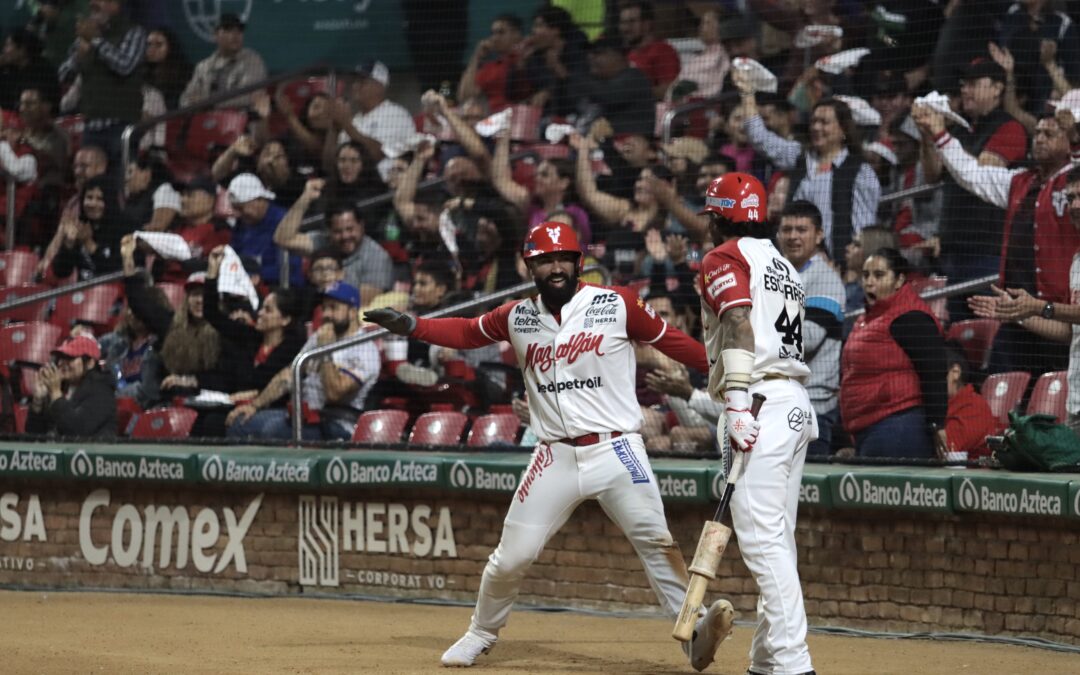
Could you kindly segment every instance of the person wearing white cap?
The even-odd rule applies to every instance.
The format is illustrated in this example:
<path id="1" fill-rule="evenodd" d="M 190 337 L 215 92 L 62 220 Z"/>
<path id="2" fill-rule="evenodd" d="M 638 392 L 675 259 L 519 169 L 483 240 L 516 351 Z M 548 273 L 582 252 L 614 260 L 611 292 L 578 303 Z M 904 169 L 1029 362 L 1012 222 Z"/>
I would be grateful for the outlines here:
<path id="1" fill-rule="evenodd" d="M 267 69 L 263 60 L 257 52 L 244 46 L 245 24 L 237 14 L 227 12 L 220 15 L 214 34 L 217 50 L 196 65 L 191 79 L 180 96 L 180 106 L 184 107 L 196 104 L 214 95 L 256 83 L 267 78 Z M 217 107 L 243 107 L 249 104 L 251 97 L 241 97 L 220 103 Z"/>
<path id="2" fill-rule="evenodd" d="M 277 285 L 281 278 L 279 250 L 273 239 L 277 227 L 286 213 L 285 209 L 271 201 L 276 195 L 266 188 L 256 174 L 242 173 L 232 179 L 228 187 L 228 197 L 237 216 L 237 223 L 232 235 L 231 245 L 239 256 L 250 256 L 260 261 L 262 280 L 271 285 Z M 299 257 L 293 256 L 290 260 L 290 283 L 296 287 L 303 286 L 302 263 Z"/>
<path id="3" fill-rule="evenodd" d="M 387 89 L 390 79 L 389 70 L 382 61 L 368 60 L 355 67 L 356 78 L 350 85 L 350 105 L 341 99 L 337 100 L 331 109 L 334 123 L 339 130 L 338 142 L 343 143 L 351 139 L 362 144 L 370 155 L 377 160 L 381 179 L 386 180 L 393 161 L 383 151 L 384 146 L 404 146 L 415 131 L 415 124 L 407 109 L 387 99 Z"/>

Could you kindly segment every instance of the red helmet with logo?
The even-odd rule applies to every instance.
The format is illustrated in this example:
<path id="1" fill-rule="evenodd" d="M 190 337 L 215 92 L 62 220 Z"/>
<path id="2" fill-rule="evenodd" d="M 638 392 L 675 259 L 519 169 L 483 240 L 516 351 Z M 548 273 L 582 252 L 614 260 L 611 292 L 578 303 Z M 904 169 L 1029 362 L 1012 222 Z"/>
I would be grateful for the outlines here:
<path id="1" fill-rule="evenodd" d="M 736 223 L 748 222 L 753 223 L 764 223 L 766 219 L 766 190 L 758 179 L 748 174 L 739 172 L 730 172 L 713 180 L 706 191 L 706 206 L 698 214 L 714 213 Z"/>
<path id="2" fill-rule="evenodd" d="M 572 252 L 578 254 L 580 260 L 582 253 L 576 232 L 572 226 L 560 222 L 552 221 L 542 223 L 530 230 L 525 239 L 523 246 L 523 258 L 527 260 L 536 256 L 557 252 Z"/>

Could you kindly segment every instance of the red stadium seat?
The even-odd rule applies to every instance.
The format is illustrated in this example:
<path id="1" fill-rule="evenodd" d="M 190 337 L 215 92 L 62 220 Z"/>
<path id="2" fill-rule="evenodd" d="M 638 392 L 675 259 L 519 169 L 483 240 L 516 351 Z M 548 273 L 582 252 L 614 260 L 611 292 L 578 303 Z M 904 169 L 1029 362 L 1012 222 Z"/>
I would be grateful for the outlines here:
<path id="1" fill-rule="evenodd" d="M 163 438 L 183 438 L 189 435 L 197 416 L 197 411 L 188 408 L 176 407 L 169 407 L 150 410 L 139 415 L 131 434 L 132 438 L 146 439 Z"/>
<path id="2" fill-rule="evenodd" d="M 404 429 L 408 422 L 410 416 L 408 412 L 399 410 L 377 410 L 362 413 L 358 418 L 352 441 L 367 443 L 397 443 L 401 442 Z"/>
<path id="3" fill-rule="evenodd" d="M 41 320 L 49 301 L 44 300 L 2 312 L 0 312 L 0 321 L 14 321 L 31 322 Z M 9 301 L 46 291 L 51 290 L 50 286 L 43 284 L 26 284 L 19 286 L 11 286 L 4 288 L 0 288 L 0 305 Z"/>
<path id="4" fill-rule="evenodd" d="M 468 420 L 465 413 L 442 411 L 425 413 L 418 418 L 409 436 L 409 443 L 423 445 L 452 445 L 460 443 L 461 437 Z"/>
<path id="5" fill-rule="evenodd" d="M 1015 371 L 990 375 L 983 383 L 981 393 L 988 403 L 994 415 L 1004 424 L 1008 424 L 1008 413 L 1019 406 L 1031 377 L 1029 373 L 1022 371 Z"/>
<path id="6" fill-rule="evenodd" d="M 244 110 L 221 109 L 198 113 L 192 117 L 184 147 L 185 153 L 192 158 L 206 161 L 210 159 L 214 146 L 227 147 L 245 132 L 248 118 Z"/>
<path id="7" fill-rule="evenodd" d="M 12 325 L 0 328 L 0 358 L 3 362 L 22 361 L 39 364 L 49 363 L 51 356 L 51 352 L 57 345 L 61 338 L 63 332 L 58 326 L 41 322 L 31 322 Z"/>
<path id="8" fill-rule="evenodd" d="M 911 284 L 914 291 L 921 295 L 934 290 L 938 290 L 945 287 L 947 283 L 947 277 L 934 275 L 930 277 L 916 278 L 911 280 Z M 943 326 L 949 324 L 949 314 L 947 308 L 947 299 L 943 297 L 937 299 L 926 301 L 933 314 Z"/>
<path id="9" fill-rule="evenodd" d="M 1059 423 L 1064 423 L 1067 418 L 1066 402 L 1068 395 L 1067 372 L 1062 371 L 1044 373 L 1035 383 L 1026 411 L 1028 415 L 1037 413 L 1053 415 Z"/>
<path id="10" fill-rule="evenodd" d="M 164 282 L 160 282 L 155 285 L 162 290 L 174 310 L 178 309 L 182 304 L 185 297 L 185 292 L 184 287 L 181 283 Z"/>
<path id="11" fill-rule="evenodd" d="M 467 445 L 471 447 L 482 447 L 497 444 L 515 445 L 521 424 L 515 414 L 487 414 L 476 419 L 469 433 Z"/>
<path id="12" fill-rule="evenodd" d="M 123 288 L 118 284 L 103 284 L 57 297 L 55 310 L 48 321 L 66 330 L 76 321 L 88 322 L 104 329 L 114 326 L 120 315 L 117 304 L 123 296 Z"/>
<path id="13" fill-rule="evenodd" d="M 958 321 L 950 326 L 946 335 L 947 340 L 959 343 L 970 366 L 976 369 L 983 369 L 987 367 L 992 345 L 1000 326 L 1000 322 L 992 319 L 973 319 Z"/>
<path id="14" fill-rule="evenodd" d="M 35 253 L 17 250 L 0 252 L 0 286 L 17 286 L 32 283 L 35 272 L 39 259 Z"/>

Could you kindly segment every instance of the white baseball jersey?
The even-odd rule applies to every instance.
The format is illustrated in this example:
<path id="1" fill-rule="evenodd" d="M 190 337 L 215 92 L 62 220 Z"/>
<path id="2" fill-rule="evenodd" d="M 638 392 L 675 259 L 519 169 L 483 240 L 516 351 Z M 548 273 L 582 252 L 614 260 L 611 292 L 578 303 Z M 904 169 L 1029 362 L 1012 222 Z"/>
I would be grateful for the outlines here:
<path id="1" fill-rule="evenodd" d="M 711 365 L 709 392 L 717 400 L 723 400 L 722 389 L 724 376 L 721 355 L 724 337 L 721 319 L 724 313 L 733 307 L 750 306 L 750 319 L 755 338 L 755 361 L 751 379 L 756 382 L 768 374 L 785 375 L 803 382 L 810 372 L 803 355 L 802 328 L 805 311 L 805 295 L 800 275 L 769 240 L 742 237 L 728 240 L 708 253 L 703 260 L 701 268 L 702 312 L 706 351 Z"/>
<path id="2" fill-rule="evenodd" d="M 550 442 L 595 433 L 636 432 L 643 422 L 636 394 L 636 362 L 632 341 L 650 344 L 674 359 L 703 372 L 708 371 L 703 347 L 688 336 L 667 324 L 631 289 L 583 284 L 555 316 L 538 297 L 507 303 L 475 319 L 419 319 L 413 337 L 435 344 L 463 350 L 505 340 L 513 344 L 529 395 L 530 425 L 541 441 Z"/>

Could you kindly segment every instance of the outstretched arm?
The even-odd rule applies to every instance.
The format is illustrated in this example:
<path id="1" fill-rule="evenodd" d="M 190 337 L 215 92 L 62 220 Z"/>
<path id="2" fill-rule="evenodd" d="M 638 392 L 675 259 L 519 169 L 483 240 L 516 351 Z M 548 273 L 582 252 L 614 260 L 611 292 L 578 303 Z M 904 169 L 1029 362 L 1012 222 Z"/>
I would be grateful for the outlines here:
<path id="1" fill-rule="evenodd" d="M 509 315 L 519 301 L 514 301 L 503 305 L 476 318 L 444 318 L 430 319 L 414 317 L 389 308 L 374 309 L 365 313 L 364 320 L 377 324 L 398 335 L 408 336 L 435 345 L 457 349 L 473 349 L 509 339 L 508 326 Z"/>

